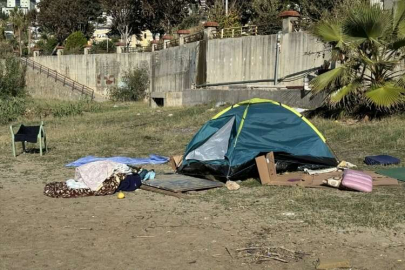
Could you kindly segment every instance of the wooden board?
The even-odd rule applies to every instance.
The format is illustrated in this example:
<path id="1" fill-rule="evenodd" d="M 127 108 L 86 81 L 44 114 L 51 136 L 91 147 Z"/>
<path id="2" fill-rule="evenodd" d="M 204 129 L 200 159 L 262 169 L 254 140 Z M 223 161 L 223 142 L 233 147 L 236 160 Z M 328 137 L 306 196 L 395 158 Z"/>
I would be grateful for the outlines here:
<path id="1" fill-rule="evenodd" d="M 178 174 L 167 174 L 165 175 L 159 175 L 157 179 L 145 181 L 144 184 L 145 185 L 156 188 L 170 191 L 175 192 L 182 192 L 199 190 L 215 188 L 224 186 L 224 184 L 220 182 L 197 178 Z"/>

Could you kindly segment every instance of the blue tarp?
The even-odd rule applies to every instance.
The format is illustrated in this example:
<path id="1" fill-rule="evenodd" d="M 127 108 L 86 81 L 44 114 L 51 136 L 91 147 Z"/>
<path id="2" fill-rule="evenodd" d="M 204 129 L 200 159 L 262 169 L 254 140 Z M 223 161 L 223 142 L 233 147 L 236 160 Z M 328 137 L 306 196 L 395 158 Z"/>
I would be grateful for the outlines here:
<path id="1" fill-rule="evenodd" d="M 73 162 L 66 165 L 66 167 L 78 167 L 85 164 L 92 162 L 105 160 L 109 160 L 115 162 L 122 163 L 128 165 L 135 165 L 156 164 L 161 164 L 165 163 L 169 161 L 169 158 L 167 157 L 156 155 L 150 155 L 149 158 L 141 158 L 119 157 L 111 157 L 105 158 L 101 157 L 87 156 L 79 159 Z"/>

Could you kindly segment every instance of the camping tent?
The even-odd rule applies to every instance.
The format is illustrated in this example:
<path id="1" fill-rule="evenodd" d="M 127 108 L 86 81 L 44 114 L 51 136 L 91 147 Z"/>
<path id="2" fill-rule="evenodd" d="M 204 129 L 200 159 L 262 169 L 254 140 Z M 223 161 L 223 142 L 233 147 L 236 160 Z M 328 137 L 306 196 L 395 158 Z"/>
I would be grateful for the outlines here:
<path id="1" fill-rule="evenodd" d="M 182 164 L 178 171 L 179 173 L 197 176 L 213 176 L 218 179 L 241 179 L 252 176 L 257 173 L 255 162 L 255 157 L 273 151 L 276 159 L 277 169 L 294 170 L 306 168 L 323 168 L 337 165 L 337 159 L 330 150 L 323 135 L 304 117 L 293 109 L 283 104 L 271 100 L 254 98 L 234 105 L 217 114 L 202 127 L 193 138 L 187 147 L 184 155 Z"/>

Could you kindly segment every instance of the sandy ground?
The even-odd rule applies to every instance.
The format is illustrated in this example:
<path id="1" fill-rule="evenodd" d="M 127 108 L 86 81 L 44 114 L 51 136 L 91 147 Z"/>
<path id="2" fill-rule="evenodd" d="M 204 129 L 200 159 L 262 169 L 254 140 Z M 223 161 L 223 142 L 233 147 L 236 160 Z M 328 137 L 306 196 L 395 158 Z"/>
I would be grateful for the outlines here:
<path id="1" fill-rule="evenodd" d="M 218 201 L 201 200 L 202 193 L 193 193 L 190 199 L 179 199 L 142 190 L 127 194 L 125 199 L 119 200 L 114 196 L 67 199 L 54 199 L 43 195 L 44 182 L 61 181 L 73 176 L 73 170 L 63 168 L 59 170 L 52 169 L 52 165 L 28 162 L 19 156 L 18 161 L 8 162 L 3 159 L 0 169 L 2 177 L 0 181 L 0 269 L 7 269 L 276 269 L 315 269 L 318 258 L 344 258 L 350 261 L 353 269 L 405 269 L 405 228 L 393 230 L 359 229 L 333 229 L 325 226 L 315 227 L 293 218 L 263 215 L 235 202 L 234 206 L 224 206 Z M 258 251 L 267 249 L 280 255 L 286 262 L 258 257 Z M 249 188 L 245 187 L 235 192 L 249 192 Z M 263 249 L 238 250 L 257 246 Z"/>

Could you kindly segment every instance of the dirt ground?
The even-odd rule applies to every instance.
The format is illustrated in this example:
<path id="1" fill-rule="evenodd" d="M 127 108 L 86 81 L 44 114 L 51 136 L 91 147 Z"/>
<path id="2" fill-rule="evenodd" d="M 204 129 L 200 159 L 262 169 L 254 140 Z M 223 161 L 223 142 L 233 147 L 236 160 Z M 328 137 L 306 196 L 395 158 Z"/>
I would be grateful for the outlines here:
<path id="1" fill-rule="evenodd" d="M 62 181 L 74 175 L 73 169 L 56 169 L 51 163 L 43 164 L 23 155 L 12 161 L 2 158 L 0 186 L 0 269 L 315 269 L 318 258 L 341 258 L 349 260 L 353 269 L 405 269 L 405 227 L 401 225 L 391 229 L 333 228 L 329 226 L 310 225 L 302 220 L 294 213 L 278 211 L 274 202 L 261 199 L 248 204 L 235 201 L 230 204 L 212 198 L 209 191 L 190 194 L 191 199 L 181 199 L 141 190 L 126 194 L 126 199 L 120 200 L 113 196 L 66 199 L 56 199 L 43 196 L 44 183 L 58 180 Z M 251 193 L 252 189 L 243 186 L 236 194 Z M 274 260 L 264 256 L 273 254 L 285 261 Z M 266 211 L 260 211 L 261 207 L 272 209 L 272 216 Z M 168 170 L 167 165 L 161 165 L 162 170 Z M 261 205 L 256 210 L 254 205 Z"/>

